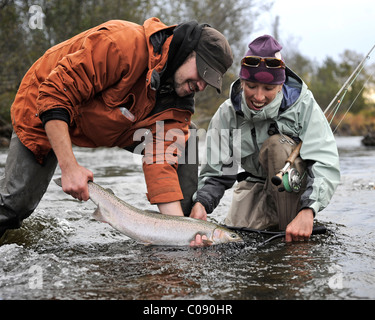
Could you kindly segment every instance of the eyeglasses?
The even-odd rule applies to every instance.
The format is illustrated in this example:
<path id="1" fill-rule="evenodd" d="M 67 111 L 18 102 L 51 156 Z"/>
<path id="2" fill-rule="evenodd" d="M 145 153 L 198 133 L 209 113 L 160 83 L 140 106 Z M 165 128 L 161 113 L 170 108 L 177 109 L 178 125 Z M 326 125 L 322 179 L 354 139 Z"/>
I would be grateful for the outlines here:
<path id="1" fill-rule="evenodd" d="M 285 63 L 281 60 L 276 58 L 268 57 L 265 58 L 256 56 L 247 56 L 242 59 L 241 64 L 242 65 L 250 67 L 258 67 L 262 61 L 264 62 L 266 67 L 271 69 L 276 68 L 285 68 Z"/>

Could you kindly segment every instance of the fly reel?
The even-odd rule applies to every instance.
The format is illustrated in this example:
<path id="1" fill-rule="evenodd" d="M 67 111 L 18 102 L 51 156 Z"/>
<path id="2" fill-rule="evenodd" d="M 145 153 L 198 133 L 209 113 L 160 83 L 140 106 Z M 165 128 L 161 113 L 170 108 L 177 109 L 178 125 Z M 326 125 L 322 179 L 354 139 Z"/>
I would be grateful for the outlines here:
<path id="1" fill-rule="evenodd" d="M 285 172 L 282 178 L 282 180 L 283 188 L 288 192 L 293 192 L 298 193 L 300 190 L 302 183 L 301 175 L 300 174 L 296 169 L 292 168 Z"/>

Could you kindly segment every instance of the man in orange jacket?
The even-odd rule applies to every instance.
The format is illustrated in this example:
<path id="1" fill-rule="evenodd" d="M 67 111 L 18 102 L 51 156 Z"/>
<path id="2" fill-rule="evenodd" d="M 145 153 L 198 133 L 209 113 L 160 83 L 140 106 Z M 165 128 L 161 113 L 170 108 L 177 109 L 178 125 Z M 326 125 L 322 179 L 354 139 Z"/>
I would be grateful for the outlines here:
<path id="1" fill-rule="evenodd" d="M 233 62 L 233 56 L 227 41 L 221 33 L 207 25 L 194 22 L 183 23 L 177 26 L 167 26 L 155 17 L 145 21 L 143 26 L 121 20 L 111 21 L 86 31 L 48 50 L 29 70 L 22 81 L 11 110 L 13 133 L 4 175 L 0 182 L 0 236 L 8 229 L 19 228 L 23 220 L 35 210 L 48 186 L 58 163 L 61 169 L 63 190 L 77 199 L 87 201 L 89 197 L 87 182 L 94 179 L 92 172 L 78 163 L 73 152 L 72 145 L 84 147 L 117 147 L 134 150 L 140 142 L 133 139 L 136 131 L 142 129 L 155 133 L 158 129 L 158 123 L 163 123 L 164 134 L 174 128 L 184 143 L 177 144 L 177 155 L 183 154 L 189 134 L 190 119 L 194 111 L 194 93 L 205 89 L 208 84 L 221 91 L 222 77 Z M 149 159 L 143 165 L 149 201 L 158 205 L 161 214 L 184 215 L 180 202 L 184 198 L 177 173 L 178 163 L 169 160 L 174 159 L 176 150 L 169 148 L 174 141 L 163 141 L 164 156 L 162 161 L 156 161 L 157 139 L 154 133 L 152 154 L 145 149 L 145 157 Z M 185 215 L 190 214 L 190 206 L 184 209 Z"/>

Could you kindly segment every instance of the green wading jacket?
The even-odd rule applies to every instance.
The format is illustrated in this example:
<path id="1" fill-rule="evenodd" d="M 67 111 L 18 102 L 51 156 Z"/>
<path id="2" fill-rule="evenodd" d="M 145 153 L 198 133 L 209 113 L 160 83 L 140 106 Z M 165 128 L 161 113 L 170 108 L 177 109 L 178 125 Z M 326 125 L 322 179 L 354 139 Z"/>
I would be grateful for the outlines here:
<path id="1" fill-rule="evenodd" d="M 270 104 L 259 111 L 254 111 L 248 108 L 240 85 L 240 80 L 235 81 L 232 85 L 229 98 L 219 108 L 210 123 L 207 134 L 206 151 L 200 174 L 198 189 L 193 198 L 195 202 L 200 202 L 205 206 L 207 213 L 211 213 L 219 203 L 224 194 L 225 190 L 231 188 L 236 181 L 238 168 L 235 164 L 236 162 L 247 172 L 252 175 L 246 179 L 250 181 L 265 181 L 266 173 L 259 164 L 259 152 L 264 141 L 269 138 L 269 130 L 276 127 L 280 133 L 291 137 L 295 140 L 303 142 L 300 155 L 307 165 L 307 190 L 302 194 L 300 208 L 311 208 L 315 214 L 327 206 L 340 180 L 339 161 L 337 146 L 332 132 L 324 114 L 305 83 L 292 71 L 287 67 L 286 72 L 287 77 L 283 89 Z"/>

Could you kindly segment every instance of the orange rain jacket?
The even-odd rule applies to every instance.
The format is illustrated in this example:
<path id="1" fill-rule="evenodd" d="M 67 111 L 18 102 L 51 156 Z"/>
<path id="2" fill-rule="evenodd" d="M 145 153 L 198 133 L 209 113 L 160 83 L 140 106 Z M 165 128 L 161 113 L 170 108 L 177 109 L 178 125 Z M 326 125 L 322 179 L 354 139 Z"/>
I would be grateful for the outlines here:
<path id="1" fill-rule="evenodd" d="M 134 145 L 133 136 L 138 129 L 151 129 L 152 134 L 157 129 L 156 122 L 164 120 L 164 133 L 168 132 L 171 128 L 179 129 L 180 137 L 174 141 L 164 141 L 165 160 L 160 163 L 144 161 L 143 166 L 150 203 L 159 203 L 175 201 L 183 199 L 176 171 L 177 167 L 176 158 L 188 137 L 188 129 L 192 113 L 187 110 L 173 108 L 148 116 L 155 106 L 156 91 L 152 83 L 153 72 L 161 73 L 168 59 L 168 50 L 173 36 L 169 36 L 165 41 L 160 53 L 155 53 L 150 40 L 151 35 L 162 30 L 172 31 L 175 26 L 166 26 L 155 17 L 145 21 L 143 26 L 124 21 L 110 21 L 82 33 L 49 49 L 30 69 L 24 77 L 11 109 L 13 127 L 21 142 L 33 152 L 38 162 L 42 163 L 51 148 L 39 115 L 53 108 L 65 108 L 70 114 L 70 136 L 73 144 L 82 147 L 118 147 L 123 148 Z M 156 157 L 156 144 L 157 134 L 153 135 L 153 152 L 147 156 Z M 135 118 L 123 116 L 122 109 L 127 108 Z M 168 148 L 172 143 L 176 145 L 179 140 L 178 149 Z"/>

